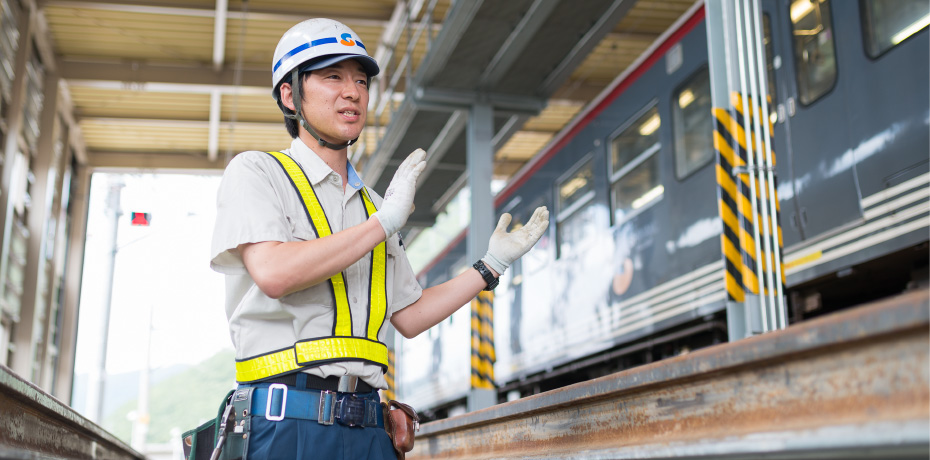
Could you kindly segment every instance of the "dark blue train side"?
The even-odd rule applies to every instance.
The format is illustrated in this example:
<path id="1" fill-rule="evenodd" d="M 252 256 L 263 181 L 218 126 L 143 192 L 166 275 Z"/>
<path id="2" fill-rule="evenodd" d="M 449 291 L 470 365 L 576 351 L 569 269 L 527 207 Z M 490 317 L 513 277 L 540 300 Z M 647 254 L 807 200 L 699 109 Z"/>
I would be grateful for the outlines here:
<path id="1" fill-rule="evenodd" d="M 526 222 L 535 206 L 546 205 L 552 212 L 549 233 L 504 276 L 495 294 L 496 379 L 502 400 L 568 384 L 726 340 L 726 295 L 720 238 L 723 227 L 718 209 L 706 31 L 703 8 L 695 8 L 677 23 L 566 128 L 495 197 L 496 213 L 511 212 L 515 222 Z M 902 291 L 927 280 L 930 215 L 930 73 L 926 2 L 862 2 L 763 0 L 763 16 L 772 108 L 787 297 L 791 322 Z M 463 400 L 469 387 L 470 317 L 466 307 L 425 335 L 402 343 L 396 381 L 404 399 L 438 417 Z M 423 285 L 439 284 L 467 267 L 464 238 L 459 238 L 419 276 Z"/>

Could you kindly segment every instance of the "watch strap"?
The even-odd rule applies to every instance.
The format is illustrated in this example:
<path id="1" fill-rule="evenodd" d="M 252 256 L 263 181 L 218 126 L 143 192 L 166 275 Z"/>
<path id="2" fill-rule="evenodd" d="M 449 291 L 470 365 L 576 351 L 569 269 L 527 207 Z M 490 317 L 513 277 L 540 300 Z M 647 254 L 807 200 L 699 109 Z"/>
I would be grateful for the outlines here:
<path id="1" fill-rule="evenodd" d="M 473 264 L 473 268 L 475 268 L 483 278 L 487 285 L 483 290 L 490 291 L 494 289 L 499 283 L 499 278 L 496 278 L 487 267 L 483 261 L 479 259 L 476 263 Z"/>

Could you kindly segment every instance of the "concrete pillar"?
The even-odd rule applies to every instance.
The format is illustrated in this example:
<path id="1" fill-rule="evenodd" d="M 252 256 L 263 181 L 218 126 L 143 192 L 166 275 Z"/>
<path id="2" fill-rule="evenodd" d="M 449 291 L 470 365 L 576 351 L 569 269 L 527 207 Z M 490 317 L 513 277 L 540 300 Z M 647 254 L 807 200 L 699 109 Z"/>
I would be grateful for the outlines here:
<path id="1" fill-rule="evenodd" d="M 59 353 L 56 365 L 56 375 L 52 394 L 67 404 L 71 404 L 71 396 L 73 379 L 80 293 L 84 256 L 90 190 L 91 168 L 79 164 L 71 173 L 71 193 L 69 198 L 70 222 L 68 226 L 67 242 L 61 301 L 61 313 Z M 69 153 L 68 162 L 72 158 Z"/>
<path id="2" fill-rule="evenodd" d="M 60 77 L 56 75 L 47 75 L 44 84 L 44 101 L 40 121 L 40 135 L 35 156 L 30 166 L 35 178 L 31 188 L 31 205 L 28 212 L 26 224 L 29 232 L 29 237 L 19 325 L 14 330 L 13 342 L 17 348 L 12 360 L 13 370 L 34 383 L 41 383 L 41 366 L 48 344 L 43 340 L 47 335 L 50 293 L 48 293 L 48 259 L 44 253 L 48 236 L 48 227 L 51 216 L 57 170 L 54 145 L 59 136 L 57 104 Z"/>

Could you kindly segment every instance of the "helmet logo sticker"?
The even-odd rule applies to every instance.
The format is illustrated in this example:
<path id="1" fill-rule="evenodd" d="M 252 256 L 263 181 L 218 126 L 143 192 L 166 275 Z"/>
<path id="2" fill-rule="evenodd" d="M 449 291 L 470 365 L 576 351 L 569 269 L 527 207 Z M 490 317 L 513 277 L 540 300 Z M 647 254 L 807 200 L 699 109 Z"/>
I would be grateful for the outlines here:
<path id="1" fill-rule="evenodd" d="M 354 40 L 352 40 L 352 36 L 349 33 L 345 33 L 341 35 L 341 39 L 339 43 L 346 46 L 354 46 L 355 44 Z"/>

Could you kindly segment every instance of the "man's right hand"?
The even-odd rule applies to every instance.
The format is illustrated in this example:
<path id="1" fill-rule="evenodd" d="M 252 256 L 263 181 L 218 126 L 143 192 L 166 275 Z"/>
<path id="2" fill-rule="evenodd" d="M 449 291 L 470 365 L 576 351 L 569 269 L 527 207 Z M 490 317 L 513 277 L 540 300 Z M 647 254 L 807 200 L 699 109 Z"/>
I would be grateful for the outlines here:
<path id="1" fill-rule="evenodd" d="M 416 183 L 419 175 L 426 167 L 425 159 L 426 153 L 423 149 L 417 149 L 409 155 L 398 168 L 385 193 L 383 202 L 380 209 L 371 216 L 376 217 L 383 228 L 385 233 L 387 239 L 405 225 L 407 219 L 414 209 L 413 201 L 416 189 Z"/>

